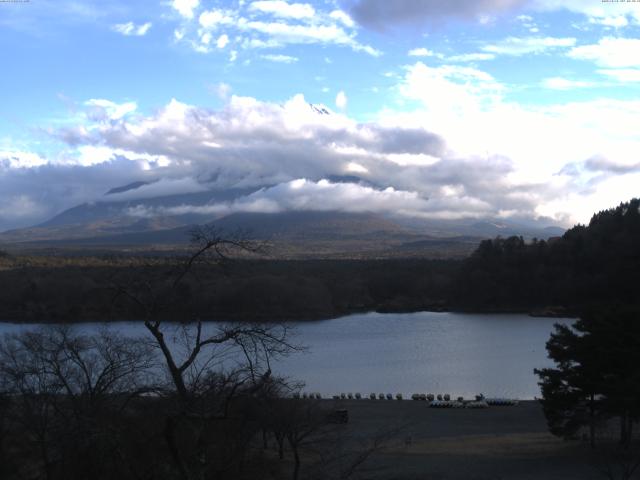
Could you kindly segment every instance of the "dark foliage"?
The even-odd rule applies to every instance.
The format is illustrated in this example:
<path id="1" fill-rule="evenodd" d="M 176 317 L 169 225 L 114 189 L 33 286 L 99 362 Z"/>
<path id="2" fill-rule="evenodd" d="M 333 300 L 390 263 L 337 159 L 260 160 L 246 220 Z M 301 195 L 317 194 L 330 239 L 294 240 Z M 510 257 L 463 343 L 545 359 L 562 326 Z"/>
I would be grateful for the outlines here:
<path id="1" fill-rule="evenodd" d="M 291 392 L 300 387 L 271 374 L 268 357 L 274 356 L 273 343 L 283 346 L 281 339 L 273 337 L 273 327 L 260 328 L 243 326 L 192 339 L 189 347 L 172 346 L 170 357 L 180 367 L 181 382 L 175 381 L 158 343 L 145 338 L 125 338 L 106 330 L 99 335 L 87 336 L 69 327 L 49 327 L 5 336 L 0 342 L 0 470 L 2 479 L 95 480 L 136 480 L 265 479 L 312 478 L 320 480 L 357 478 L 357 472 L 370 455 L 379 450 L 394 432 L 383 432 L 365 440 L 328 421 L 330 411 L 317 400 L 291 399 Z M 179 359 L 190 358 L 199 344 L 198 361 L 187 366 Z M 203 343 L 211 338 L 221 342 L 221 350 Z M 182 338 L 186 339 L 194 328 L 184 326 Z M 231 367 L 223 368 L 220 361 L 225 360 Z"/>
<path id="2" fill-rule="evenodd" d="M 640 418 L 640 310 L 612 309 L 586 313 L 571 327 L 558 325 L 547 344 L 548 355 L 556 363 L 556 367 L 537 370 L 543 395 L 542 403 L 551 432 L 565 438 L 574 436 L 584 427 L 588 427 L 591 444 L 595 445 L 596 429 L 598 425 L 606 425 L 611 418 L 619 419 L 620 444 L 627 445 L 631 443 L 633 426 Z"/>
<path id="3" fill-rule="evenodd" d="M 555 306 L 558 313 L 574 313 L 604 305 L 640 306 L 640 297 L 636 292 L 640 279 L 640 199 L 635 199 L 616 208 L 597 213 L 593 216 L 588 226 L 577 226 L 567 231 L 561 238 L 539 241 L 525 242 L 522 237 L 498 238 L 494 240 L 485 240 L 465 263 L 455 283 L 453 303 L 468 309 L 491 310 L 515 310 L 542 309 Z"/>
<path id="4" fill-rule="evenodd" d="M 251 321 L 295 320 L 327 318 L 363 311 L 412 311 L 444 308 L 459 261 L 407 259 L 403 260 L 311 260 L 303 261 L 237 260 L 225 265 L 197 264 L 194 273 L 183 280 L 173 293 L 172 300 L 157 313 L 167 319 L 172 319 L 197 316 L 203 319 L 217 319 Z M 100 321 L 144 319 L 146 313 L 136 303 L 123 298 L 114 304 L 112 283 L 133 283 L 141 290 L 147 286 L 155 291 L 166 286 L 167 275 L 174 273 L 183 260 L 178 258 L 99 259 L 100 263 L 86 260 L 86 265 L 63 263 L 64 258 L 35 258 L 29 263 L 15 263 L 0 271 L 0 318 L 14 321 L 51 322 Z"/>

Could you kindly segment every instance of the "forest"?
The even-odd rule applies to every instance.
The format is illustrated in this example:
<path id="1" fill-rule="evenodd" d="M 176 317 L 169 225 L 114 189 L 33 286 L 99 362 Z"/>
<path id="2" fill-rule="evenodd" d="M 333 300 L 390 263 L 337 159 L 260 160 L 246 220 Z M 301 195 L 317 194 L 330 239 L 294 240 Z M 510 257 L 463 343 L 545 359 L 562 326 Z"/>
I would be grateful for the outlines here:
<path id="1" fill-rule="evenodd" d="M 501 238 L 483 241 L 471 257 L 464 261 L 458 274 L 450 300 L 451 305 L 470 310 L 513 310 L 570 313 L 579 313 L 584 310 L 591 310 L 600 306 L 637 306 L 640 299 L 637 294 L 637 286 L 640 279 L 640 199 L 634 199 L 615 208 L 596 213 L 587 226 L 579 225 L 569 230 L 560 238 L 543 241 L 526 242 L 520 237 Z"/>
<path id="2" fill-rule="evenodd" d="M 539 370 L 545 414 L 552 434 L 573 439 L 586 428 L 593 447 L 604 442 L 598 434 L 618 418 L 622 460 L 617 463 L 633 474 L 638 466 L 632 432 L 638 418 L 637 327 L 638 296 L 634 293 L 640 273 L 640 199 L 594 215 L 588 226 L 576 226 L 559 239 L 526 242 L 521 236 L 483 241 L 467 260 L 421 260 L 277 262 L 233 260 L 235 249 L 251 250 L 254 244 L 221 236 L 220 232 L 204 229 L 194 234 L 194 253 L 187 257 L 19 258 L 3 254 L 1 303 L 4 318 L 58 324 L 4 337 L 0 343 L 0 474 L 5 478 L 79 479 L 84 478 L 160 478 L 188 480 L 203 478 L 357 478 L 362 466 L 398 436 L 398 431 L 390 428 L 359 436 L 341 427 L 341 411 L 333 411 L 320 401 L 292 399 L 302 386 L 273 374 L 269 362 L 304 349 L 292 342 L 286 320 L 319 318 L 364 310 L 405 311 L 432 309 L 541 312 L 548 315 L 574 313 L 582 319 L 572 328 L 559 326 L 546 346 L 557 367 Z M 132 340 L 107 331 L 86 337 L 63 323 L 87 320 L 140 319 L 148 334 Z M 204 333 L 203 321 L 220 318 L 244 322 L 216 324 L 214 332 Z M 232 358 L 233 368 L 221 368 Z"/>
<path id="3" fill-rule="evenodd" d="M 208 320 L 271 321 L 320 319 L 367 311 L 391 312 L 434 311 L 519 312 L 553 316 L 578 315 L 581 310 L 604 304 L 633 306 L 639 301 L 635 291 L 640 275 L 640 200 L 634 200 L 595 214 L 588 225 L 577 225 L 558 238 L 527 241 L 521 237 L 498 238 L 482 241 L 472 255 L 465 259 L 301 260 L 234 259 L 232 253 L 221 262 L 201 264 L 181 285 L 173 301 L 158 313 L 168 319 L 198 317 Z M 0 319 L 22 322 L 60 322 L 130 320 L 142 318 L 141 309 L 128 299 L 116 296 L 119 284 L 128 283 L 159 285 L 184 261 L 184 257 L 123 256 L 113 255 L 96 257 L 25 256 L 3 254 L 0 258 Z"/>

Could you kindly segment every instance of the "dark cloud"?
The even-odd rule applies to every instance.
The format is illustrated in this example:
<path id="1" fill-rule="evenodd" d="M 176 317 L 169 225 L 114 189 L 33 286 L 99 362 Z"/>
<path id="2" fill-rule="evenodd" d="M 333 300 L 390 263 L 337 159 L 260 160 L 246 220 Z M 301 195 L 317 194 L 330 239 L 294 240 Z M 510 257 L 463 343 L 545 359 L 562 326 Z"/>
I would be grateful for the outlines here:
<path id="1" fill-rule="evenodd" d="M 2 191 L 2 205 L 0 205 L 0 231 L 12 228 L 27 227 L 41 222 L 64 210 L 85 202 L 97 200 L 111 187 L 128 183 L 133 179 L 145 179 L 150 175 L 138 163 L 115 157 L 113 161 L 90 166 L 68 165 L 57 165 L 51 164 L 29 168 L 3 168 L 0 158 L 0 191 Z"/>
<path id="2" fill-rule="evenodd" d="M 612 178 L 631 174 L 640 173 L 640 162 L 623 164 L 614 161 L 602 155 L 596 155 L 583 161 L 567 163 L 557 174 L 568 178 L 567 185 L 567 190 L 586 196 L 597 194 L 597 187 L 601 184 Z"/>
<path id="3" fill-rule="evenodd" d="M 171 213 L 144 207 L 145 198 L 199 192 L 209 189 L 261 189 L 254 194 L 226 203 L 208 205 L 209 213 L 221 214 L 232 211 L 326 210 L 398 212 L 408 215 L 438 218 L 487 217 L 507 214 L 534 218 L 536 206 L 553 195 L 546 186 L 516 184 L 508 179 L 514 167 L 509 159 L 497 156 L 460 158 L 452 154 L 441 137 L 423 129 L 355 122 L 342 115 L 316 115 L 301 96 L 282 105 L 260 102 L 254 99 L 233 97 L 222 110 L 211 110 L 173 102 L 149 116 L 136 115 L 115 120 L 97 120 L 98 124 L 58 132 L 57 138 L 67 140 L 70 151 L 89 151 L 77 159 L 82 165 L 47 164 L 43 166 L 15 168 L 0 159 L 0 189 L 13 207 L 0 212 L 0 229 L 31 224 L 45 220 L 62 210 L 84 202 L 126 200 L 135 208 L 130 214 L 142 216 Z M 143 180 L 149 184 L 120 194 L 103 196 L 108 189 Z M 185 204 L 183 211 L 196 213 L 202 206 Z M 347 182 L 333 183 L 322 179 L 345 178 L 356 175 Z M 101 161 L 84 158 L 92 152 L 102 155 Z"/>
<path id="4" fill-rule="evenodd" d="M 435 25 L 453 19 L 472 19 L 484 15 L 492 15 L 515 9 L 526 4 L 530 0 L 343 0 L 342 4 L 356 21 L 366 27 L 381 30 L 404 25 L 428 24 Z"/>
<path id="5" fill-rule="evenodd" d="M 594 172 L 598 172 L 614 174 L 626 174 L 640 171 L 640 162 L 631 164 L 622 164 L 614 162 L 607 158 L 602 156 L 596 156 L 590 158 L 584 162 L 584 167 L 588 170 Z"/>
<path id="6" fill-rule="evenodd" d="M 593 192 L 592 188 L 613 176 L 618 176 L 640 172 L 640 162 L 634 163 L 621 164 L 601 155 L 597 155 L 580 162 L 572 162 L 565 165 L 557 174 L 564 175 L 571 178 L 571 182 L 575 185 L 583 188 L 587 187 Z"/>

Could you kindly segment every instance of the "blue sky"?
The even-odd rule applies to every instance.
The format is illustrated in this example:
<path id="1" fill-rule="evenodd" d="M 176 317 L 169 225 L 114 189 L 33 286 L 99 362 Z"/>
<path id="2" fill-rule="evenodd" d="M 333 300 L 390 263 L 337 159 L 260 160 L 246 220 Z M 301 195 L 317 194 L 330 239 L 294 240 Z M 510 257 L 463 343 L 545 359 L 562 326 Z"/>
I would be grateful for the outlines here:
<path id="1" fill-rule="evenodd" d="M 587 220 L 592 212 L 638 195 L 640 136 L 640 3 L 612 4 L 594 0 L 478 0 L 436 1 L 332 0 L 301 2 L 278 0 L 146 0 L 138 2 L 32 1 L 21 3 L 0 3 L 1 85 L 0 130 L 0 230 L 37 223 L 77 203 L 99 200 L 108 188 L 141 179 L 190 189 L 269 185 L 275 189 L 226 209 L 294 209 L 311 208 L 299 199 L 303 193 L 332 208 L 375 208 L 437 218 L 467 217 L 542 218 L 565 224 Z M 325 176 L 356 173 L 368 183 L 344 187 L 320 183 Z M 326 105 L 333 113 L 326 118 L 305 110 L 307 103 Z"/>

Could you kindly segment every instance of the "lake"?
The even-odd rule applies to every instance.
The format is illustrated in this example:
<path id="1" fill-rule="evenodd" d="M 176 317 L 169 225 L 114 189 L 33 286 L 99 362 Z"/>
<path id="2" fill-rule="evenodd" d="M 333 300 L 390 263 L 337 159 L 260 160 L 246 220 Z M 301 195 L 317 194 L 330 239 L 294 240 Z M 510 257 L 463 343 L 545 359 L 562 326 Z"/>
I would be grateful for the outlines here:
<path id="1" fill-rule="evenodd" d="M 295 323 L 295 342 L 308 346 L 308 351 L 284 359 L 275 364 L 274 371 L 306 382 L 306 391 L 319 392 L 326 396 L 343 392 L 378 393 L 403 393 L 406 397 L 416 392 L 431 393 L 449 393 L 453 396 L 471 397 L 479 392 L 489 396 L 500 396 L 530 399 L 541 395 L 533 369 L 553 365 L 546 356 L 545 344 L 556 323 L 571 324 L 573 320 L 563 319 L 535 318 L 519 314 L 470 314 L 422 312 L 409 314 L 385 314 L 371 313 L 354 315 L 325 321 Z M 119 322 L 109 326 L 128 335 L 145 335 L 146 331 L 141 323 Z M 12 332 L 34 327 L 34 325 L 0 324 L 0 333 Z M 77 327 L 85 332 L 96 331 L 103 324 L 85 323 Z"/>

